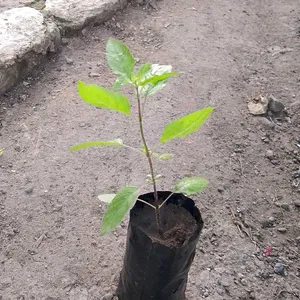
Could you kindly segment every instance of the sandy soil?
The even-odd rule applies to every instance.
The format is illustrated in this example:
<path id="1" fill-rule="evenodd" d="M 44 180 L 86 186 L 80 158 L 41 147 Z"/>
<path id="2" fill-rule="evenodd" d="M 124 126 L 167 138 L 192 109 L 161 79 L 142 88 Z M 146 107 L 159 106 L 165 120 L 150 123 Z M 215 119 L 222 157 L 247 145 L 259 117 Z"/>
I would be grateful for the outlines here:
<path id="1" fill-rule="evenodd" d="M 216 109 L 210 121 L 198 133 L 158 148 L 176 154 L 173 161 L 156 167 L 157 172 L 165 174 L 166 179 L 159 188 L 168 190 L 178 178 L 188 175 L 203 175 L 211 181 L 205 192 L 196 197 L 205 222 L 205 226 L 190 275 L 187 293 L 188 300 L 256 299 L 261 300 L 285 299 L 295 300 L 300 298 L 300 203 L 299 165 L 300 159 L 300 102 L 299 0 L 274 1 L 166 0 L 159 3 L 159 11 L 130 7 L 105 25 L 86 30 L 77 36 L 64 41 L 66 45 L 58 56 L 53 57 L 38 71 L 36 76 L 27 79 L 11 92 L 1 97 L 1 109 L 0 148 L 7 147 L 0 159 L 0 300 L 27 299 L 50 300 L 95 300 L 114 290 L 124 253 L 127 219 L 114 234 L 99 237 L 101 217 L 105 208 L 97 199 L 98 194 L 116 191 L 126 183 L 141 184 L 148 173 L 146 164 L 137 153 L 116 149 L 93 149 L 72 154 L 68 151 L 71 145 L 88 140 L 123 138 L 128 144 L 139 145 L 135 114 L 128 118 L 119 114 L 93 108 L 83 103 L 76 94 L 76 81 L 97 82 L 109 87 L 114 79 L 105 62 L 104 49 L 107 39 L 113 36 L 124 40 L 140 60 L 174 65 L 174 69 L 182 72 L 180 77 L 172 79 L 169 85 L 150 102 L 145 118 L 147 135 L 151 145 L 158 141 L 157 134 L 169 120 L 212 104 Z M 260 95 L 271 94 L 287 106 L 288 115 L 280 120 L 255 117 L 249 114 L 246 102 Z M 90 72 L 97 73 L 100 77 L 89 77 Z"/>

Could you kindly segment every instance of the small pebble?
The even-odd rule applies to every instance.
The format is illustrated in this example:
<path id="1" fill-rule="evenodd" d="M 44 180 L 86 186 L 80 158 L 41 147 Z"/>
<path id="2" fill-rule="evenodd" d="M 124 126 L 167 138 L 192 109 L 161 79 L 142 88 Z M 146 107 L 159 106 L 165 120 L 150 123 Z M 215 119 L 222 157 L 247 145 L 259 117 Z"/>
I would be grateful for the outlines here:
<path id="1" fill-rule="evenodd" d="M 290 209 L 289 204 L 287 203 L 282 203 L 281 206 L 281 208 L 285 209 L 283 210 L 289 211 Z"/>
<path id="2" fill-rule="evenodd" d="M 89 72 L 89 77 L 93 78 L 102 76 L 100 74 L 95 72 L 91 72 L 90 74 Z"/>
<path id="3" fill-rule="evenodd" d="M 286 203 L 275 202 L 275 204 L 274 202 L 275 206 L 279 207 L 287 211 L 291 210 L 290 209 L 289 205 L 290 204 Z"/>
<path id="4" fill-rule="evenodd" d="M 26 194 L 32 194 L 33 192 L 33 187 L 30 187 L 25 190 Z"/>
<path id="5" fill-rule="evenodd" d="M 74 64 L 74 60 L 72 58 L 66 57 L 65 59 L 67 64 L 71 65 Z"/>
<path id="6" fill-rule="evenodd" d="M 61 44 L 64 46 L 68 45 L 69 43 L 69 39 L 67 38 L 62 38 L 61 40 Z"/>
<path id="7" fill-rule="evenodd" d="M 27 97 L 25 94 L 22 94 L 20 97 L 21 100 L 24 101 L 28 98 Z"/>
<path id="8" fill-rule="evenodd" d="M 246 279 L 242 278 L 244 279 L 240 279 L 242 280 L 240 281 L 243 286 L 246 286 L 247 284 L 247 283 Z"/>
<path id="9" fill-rule="evenodd" d="M 268 220 L 270 220 L 268 221 L 272 223 L 275 222 L 275 218 L 272 216 L 271 217 L 270 216 Z"/>
<path id="10" fill-rule="evenodd" d="M 276 113 L 282 112 L 285 108 L 284 104 L 276 99 L 275 97 L 271 95 L 270 98 L 269 104 L 268 108 L 271 112 Z"/>
<path id="11" fill-rule="evenodd" d="M 208 297 L 209 296 L 209 292 L 207 291 L 205 291 L 203 295 L 205 296 L 203 297 Z"/>
<path id="12" fill-rule="evenodd" d="M 295 201 L 294 202 L 295 207 L 300 208 L 300 200 L 297 200 Z"/>
<path id="13" fill-rule="evenodd" d="M 283 227 L 281 227 L 276 230 L 281 233 L 286 233 L 287 231 L 287 229 Z"/>
<path id="14" fill-rule="evenodd" d="M 284 267 L 282 263 L 276 263 L 274 267 L 274 272 L 277 274 L 282 275 L 284 272 Z"/>
<path id="15" fill-rule="evenodd" d="M 218 192 L 221 193 L 225 192 L 224 191 L 224 189 L 222 188 L 218 188 Z"/>
<path id="16" fill-rule="evenodd" d="M 267 150 L 266 153 L 266 157 L 269 159 L 273 159 L 274 157 L 274 152 L 271 150 Z"/>

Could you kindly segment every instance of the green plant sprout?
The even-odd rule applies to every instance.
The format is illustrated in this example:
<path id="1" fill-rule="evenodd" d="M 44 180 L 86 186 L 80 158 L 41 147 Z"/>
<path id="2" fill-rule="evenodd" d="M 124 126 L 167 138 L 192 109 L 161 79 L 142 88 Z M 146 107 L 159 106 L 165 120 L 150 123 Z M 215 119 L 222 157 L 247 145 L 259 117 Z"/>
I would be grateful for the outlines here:
<path id="1" fill-rule="evenodd" d="M 138 110 L 138 118 L 140 135 L 142 142 L 142 147 L 140 150 L 125 144 L 120 138 L 107 141 L 96 141 L 81 143 L 69 149 L 73 151 L 95 146 L 107 146 L 126 147 L 138 151 L 143 155 L 145 155 L 148 162 L 150 173 L 148 180 L 152 184 L 154 195 L 154 205 L 137 198 L 140 190 L 137 186 L 127 186 L 122 189 L 115 195 L 109 194 L 103 196 L 109 204 L 102 221 L 101 230 L 101 236 L 111 231 L 120 224 L 125 215 L 129 211 L 136 201 L 141 201 L 153 208 L 155 213 L 158 232 L 162 234 L 160 209 L 174 193 L 181 193 L 187 195 L 195 194 L 205 188 L 208 183 L 206 179 L 199 177 L 194 177 L 184 178 L 177 182 L 174 188 L 174 192 L 160 203 L 157 191 L 157 181 L 161 175 L 155 175 L 153 164 L 153 159 L 165 160 L 169 159 L 173 156 L 169 153 L 163 154 L 158 154 L 152 151 L 149 147 L 145 137 L 143 122 L 143 113 L 148 97 L 154 94 L 163 88 L 166 84 L 169 78 L 178 74 L 177 72 L 172 72 L 172 66 L 168 65 L 148 64 L 150 63 L 142 64 L 136 73 L 135 71 L 136 61 L 127 46 L 118 40 L 111 39 L 107 42 L 106 49 L 106 56 L 108 64 L 114 73 L 119 76 L 116 80 L 112 89 L 107 89 L 101 86 L 92 84 L 87 84 L 81 81 L 78 82 L 78 92 L 81 98 L 86 102 L 95 106 L 117 111 L 126 115 L 130 115 L 130 103 L 127 97 L 119 92 L 120 88 L 125 85 L 130 85 L 135 92 Z M 198 130 L 203 123 L 208 119 L 214 108 L 212 107 L 207 107 L 180 118 L 166 125 L 160 138 L 160 142 L 163 143 L 176 138 L 181 138 Z"/>
<path id="2" fill-rule="evenodd" d="M 0 156 L 1 156 L 5 153 L 3 152 L 14 145 L 12 144 L 8 146 L 3 148 L 0 148 Z"/>

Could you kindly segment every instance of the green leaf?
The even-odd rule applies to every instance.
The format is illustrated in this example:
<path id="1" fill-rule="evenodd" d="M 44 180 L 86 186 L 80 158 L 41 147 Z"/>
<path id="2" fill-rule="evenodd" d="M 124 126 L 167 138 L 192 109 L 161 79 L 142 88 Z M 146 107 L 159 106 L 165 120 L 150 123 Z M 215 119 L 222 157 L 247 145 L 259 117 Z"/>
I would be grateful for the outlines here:
<path id="1" fill-rule="evenodd" d="M 74 146 L 70 148 L 71 153 L 72 152 L 86 148 L 90 147 L 99 146 L 123 146 L 123 143 L 121 139 L 115 139 L 117 140 L 105 141 L 95 141 L 82 143 Z"/>
<path id="2" fill-rule="evenodd" d="M 127 186 L 120 191 L 113 199 L 109 205 L 107 210 L 103 218 L 101 228 L 101 236 L 113 230 L 116 226 L 120 224 L 126 214 L 134 204 L 137 199 L 139 190 L 136 186 Z"/>
<path id="3" fill-rule="evenodd" d="M 199 129 L 202 124 L 207 120 L 214 109 L 213 107 L 208 107 L 201 110 L 195 112 L 176 120 L 165 126 L 163 133 L 161 137 L 160 142 L 163 143 L 169 140 L 176 138 L 184 137 L 193 132 Z"/>
<path id="4" fill-rule="evenodd" d="M 198 177 L 191 177 L 187 178 L 184 178 L 179 181 L 175 186 L 175 192 L 180 193 L 184 193 L 182 194 L 189 195 L 194 194 L 201 191 L 202 190 L 208 185 L 208 180 L 204 178 Z"/>
<path id="5" fill-rule="evenodd" d="M 130 80 L 132 76 L 134 68 L 135 63 L 135 59 L 126 45 L 119 41 L 114 39 L 110 39 L 107 43 L 106 48 L 106 55 L 107 61 L 110 67 L 115 73 L 125 77 Z"/>
<path id="6" fill-rule="evenodd" d="M 124 76 L 122 76 L 118 77 L 115 81 L 115 82 L 113 86 L 113 90 L 119 90 L 121 87 L 123 85 L 127 83 L 128 83 L 128 79 Z"/>
<path id="7" fill-rule="evenodd" d="M 164 153 L 166 154 L 159 155 L 159 160 L 167 160 L 172 158 L 173 156 L 173 154 L 168 153 Z"/>
<path id="8" fill-rule="evenodd" d="M 164 65 L 152 64 L 150 69 L 139 79 L 139 82 L 144 82 L 147 80 L 156 76 L 161 76 L 165 74 L 171 74 L 172 72 L 172 66 L 168 65 Z M 140 85 L 139 87 L 139 91 L 142 95 L 147 96 L 149 96 L 154 94 L 165 86 L 167 81 L 167 77 L 163 80 L 159 80 L 156 84 L 152 84 L 150 81 L 148 84 Z"/>
<path id="9" fill-rule="evenodd" d="M 98 199 L 102 202 L 107 203 L 111 203 L 114 198 L 115 198 L 116 194 L 101 194 L 103 195 L 98 195 Z"/>
<path id="10" fill-rule="evenodd" d="M 137 81 L 141 81 L 150 70 L 151 68 L 151 64 L 149 63 L 145 63 L 147 64 L 143 64 L 139 69 L 136 75 Z"/>
<path id="11" fill-rule="evenodd" d="M 165 73 L 161 75 L 155 75 L 151 77 L 144 80 L 145 81 L 139 82 L 140 87 L 141 86 L 143 86 L 150 83 L 150 84 L 154 85 L 154 86 L 163 81 L 164 81 L 170 77 L 174 76 L 178 74 L 178 72 L 171 72 L 169 73 Z"/>
<path id="12" fill-rule="evenodd" d="M 95 106 L 118 111 L 128 115 L 130 114 L 130 104 L 126 96 L 120 94 L 116 92 L 109 90 L 97 85 L 91 84 L 86 84 L 80 81 L 78 83 L 78 91 L 81 98 L 86 102 Z"/>

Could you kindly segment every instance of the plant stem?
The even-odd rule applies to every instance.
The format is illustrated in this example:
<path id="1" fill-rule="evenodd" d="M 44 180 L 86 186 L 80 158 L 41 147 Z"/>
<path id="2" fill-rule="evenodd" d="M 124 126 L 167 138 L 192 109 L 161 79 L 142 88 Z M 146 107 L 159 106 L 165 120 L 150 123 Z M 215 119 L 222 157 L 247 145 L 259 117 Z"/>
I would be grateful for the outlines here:
<path id="1" fill-rule="evenodd" d="M 149 203 L 143 200 L 138 198 L 137 201 L 139 201 L 153 208 L 154 209 L 156 209 L 156 207 Z"/>
<path id="2" fill-rule="evenodd" d="M 174 192 L 172 192 L 163 202 L 163 203 L 159 205 L 159 209 L 160 208 L 170 199 L 170 197 L 174 195 Z"/>
<path id="3" fill-rule="evenodd" d="M 141 101 L 138 87 L 136 84 L 135 89 L 136 87 L 136 91 L 138 106 L 138 116 L 140 132 L 145 151 L 149 166 L 152 179 L 153 188 L 154 194 L 154 201 L 155 211 L 156 221 L 157 227 L 159 234 L 162 234 L 161 223 L 160 219 L 159 202 L 157 190 L 156 186 L 156 182 L 155 178 L 153 165 L 150 152 L 148 147 L 146 141 L 144 133 L 142 115 Z"/>

